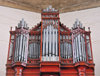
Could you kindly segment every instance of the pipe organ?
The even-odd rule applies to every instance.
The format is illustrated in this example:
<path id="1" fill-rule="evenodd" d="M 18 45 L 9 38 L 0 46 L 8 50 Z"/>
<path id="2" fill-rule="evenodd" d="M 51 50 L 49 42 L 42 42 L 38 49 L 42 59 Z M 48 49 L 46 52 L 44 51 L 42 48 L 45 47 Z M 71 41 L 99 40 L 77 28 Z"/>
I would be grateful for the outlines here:
<path id="1" fill-rule="evenodd" d="M 56 10 L 50 6 L 49 7 L 41 11 L 41 22 L 30 29 L 28 27 L 23 18 L 18 25 L 15 30 L 10 29 L 10 40 L 9 45 L 7 62 L 6 67 L 7 71 L 6 76 L 95 76 L 94 71 L 94 65 L 92 51 L 91 37 L 90 34 L 91 33 L 90 28 L 87 32 L 85 29 L 85 27 L 83 27 L 81 22 L 77 20 L 75 22 L 73 25 L 72 29 L 70 29 L 60 22 L 59 13 L 59 12 L 60 11 Z"/>

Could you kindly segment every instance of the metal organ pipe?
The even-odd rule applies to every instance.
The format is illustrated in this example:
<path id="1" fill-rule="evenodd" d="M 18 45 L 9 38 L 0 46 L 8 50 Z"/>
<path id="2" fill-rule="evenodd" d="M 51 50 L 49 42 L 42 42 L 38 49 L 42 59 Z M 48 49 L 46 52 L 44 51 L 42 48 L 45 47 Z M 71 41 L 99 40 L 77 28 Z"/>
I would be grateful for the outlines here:
<path id="1" fill-rule="evenodd" d="M 19 54 L 20 44 L 20 36 L 22 35 L 19 35 L 18 40 L 18 45 L 17 54 L 18 62 L 19 60 L 19 56 L 20 58 Z"/>
<path id="2" fill-rule="evenodd" d="M 17 35 L 16 40 L 16 46 L 14 58 L 14 62 L 15 62 L 19 59 L 17 57 L 18 55 L 18 39 L 19 37 Z"/>
<path id="3" fill-rule="evenodd" d="M 76 54 L 75 45 L 75 38 L 72 34 L 73 40 L 73 63 L 75 63 L 76 59 L 76 58 L 75 55 L 76 57 L 75 52 Z"/>
<path id="4" fill-rule="evenodd" d="M 58 42 L 57 44 L 58 39 L 57 34 L 57 29 L 56 31 L 56 56 L 58 56 Z"/>
<path id="5" fill-rule="evenodd" d="M 9 53 L 9 60 L 12 59 L 13 50 L 14 46 L 14 37 L 15 39 L 14 35 L 11 35 L 10 49 L 8 50 L 10 50 Z"/>
<path id="6" fill-rule="evenodd" d="M 16 39 L 16 43 L 15 41 L 16 45 L 15 43 L 16 46 L 15 47 L 14 57 L 14 61 L 15 63 L 16 59 L 17 54 L 16 56 L 17 52 L 17 36 Z"/>
<path id="7" fill-rule="evenodd" d="M 35 41 L 33 44 L 33 58 L 35 58 Z"/>
<path id="8" fill-rule="evenodd" d="M 84 61 L 86 61 L 86 56 L 85 45 L 85 39 L 83 37 L 83 46 L 84 50 L 83 55 Z"/>
<path id="9" fill-rule="evenodd" d="M 24 54 L 22 53 L 26 52 L 24 50 L 24 46 L 25 42 L 24 44 L 25 40 L 24 38 L 26 37 L 23 35 L 22 36 L 23 40 L 22 38 L 22 48 L 20 48 L 21 52 L 20 50 L 22 57 L 21 59 L 23 62 L 24 58 Z"/>
<path id="10" fill-rule="evenodd" d="M 53 42 L 52 40 L 53 48 L 52 55 L 54 55 L 54 29 L 52 34 L 53 36 L 52 35 L 53 38 Z"/>
<path id="11" fill-rule="evenodd" d="M 19 61 L 21 61 L 21 53 L 22 49 L 21 51 L 22 45 L 22 35 L 20 35 L 20 39 L 19 42 L 20 40 L 19 47 Z"/>
<path id="12" fill-rule="evenodd" d="M 26 50 L 28 50 L 28 42 L 27 44 L 28 40 L 27 35 L 25 36 L 24 34 L 23 37 L 25 39 L 21 40 L 23 41 L 24 48 L 23 46 L 22 57 L 23 61 L 25 61 L 26 63 L 27 59 L 27 52 L 25 53 Z"/>
<path id="13" fill-rule="evenodd" d="M 81 45 L 83 56 L 83 62 L 84 60 L 84 52 L 83 54 L 84 50 L 84 47 L 82 46 L 84 46 L 83 42 L 84 42 L 82 35 L 81 36 L 81 44 L 83 45 Z"/>
<path id="14" fill-rule="evenodd" d="M 87 41 L 87 45 L 88 57 L 89 60 L 92 59 L 91 51 L 90 40 L 88 34 L 86 37 Z"/>
<path id="15" fill-rule="evenodd" d="M 50 55 L 49 55 L 51 58 L 51 36 L 52 38 L 51 33 L 51 24 L 50 26 L 49 37 L 49 51 Z"/>
<path id="16" fill-rule="evenodd" d="M 75 48 L 74 46 L 75 50 L 75 62 L 77 62 L 78 55 L 77 51 L 78 53 L 77 46 L 77 39 L 75 37 Z"/>
<path id="17" fill-rule="evenodd" d="M 26 38 L 26 45 L 25 43 L 26 47 L 25 45 L 26 48 L 25 48 L 23 56 L 25 56 L 24 60 L 25 58 L 25 62 L 27 62 L 27 57 L 28 51 L 26 51 L 26 54 L 25 51 L 26 50 L 28 50 L 28 46 L 29 34 L 27 34 L 25 38 Z"/>
<path id="18" fill-rule="evenodd" d="M 67 60 L 68 52 L 68 44 L 69 43 L 65 42 L 65 57 Z"/>
<path id="19" fill-rule="evenodd" d="M 46 57 L 48 57 L 48 28 L 47 26 L 46 33 Z M 48 60 L 48 59 L 47 58 L 47 60 Z"/>
<path id="20" fill-rule="evenodd" d="M 80 56 L 79 54 L 80 58 L 80 61 L 82 61 L 82 53 L 81 46 L 79 45 L 81 45 L 80 41 L 82 41 L 80 39 L 81 37 L 79 33 L 78 38 L 79 46 L 79 50 Z"/>
<path id="21" fill-rule="evenodd" d="M 64 58 L 66 58 L 66 42 L 64 42 Z"/>
<path id="22" fill-rule="evenodd" d="M 68 42 L 66 42 L 66 54 L 65 52 L 66 56 L 66 59 L 68 59 L 68 54 L 69 50 L 68 46 Z M 66 40 L 68 40 L 68 36 L 66 36 Z"/>

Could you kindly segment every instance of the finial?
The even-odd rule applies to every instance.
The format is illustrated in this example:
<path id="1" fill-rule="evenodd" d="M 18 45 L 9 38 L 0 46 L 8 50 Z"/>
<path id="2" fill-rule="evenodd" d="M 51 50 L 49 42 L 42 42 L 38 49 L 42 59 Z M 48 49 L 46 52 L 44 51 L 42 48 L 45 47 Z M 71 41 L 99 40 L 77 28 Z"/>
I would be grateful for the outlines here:
<path id="1" fill-rule="evenodd" d="M 52 5 L 48 5 L 50 6 L 47 8 L 52 9 Z"/>
<path id="2" fill-rule="evenodd" d="M 57 12 L 57 9 L 56 11 L 53 7 L 52 9 L 52 5 L 50 5 L 45 9 L 43 9 L 43 12 Z"/>
<path id="3" fill-rule="evenodd" d="M 27 28 L 27 24 L 22 17 L 22 21 L 21 19 L 20 23 L 18 23 L 18 28 Z"/>
<path id="4" fill-rule="evenodd" d="M 88 27 L 89 32 L 90 31 L 90 27 Z"/>
<path id="5" fill-rule="evenodd" d="M 12 31 L 12 27 L 10 27 L 10 31 Z"/>
<path id="6" fill-rule="evenodd" d="M 77 18 L 74 24 L 73 23 L 73 28 L 78 28 L 76 27 L 81 28 L 82 28 L 82 24 Z"/>
<path id="7" fill-rule="evenodd" d="M 79 26 L 80 22 L 77 18 L 76 21 L 76 25 Z"/>

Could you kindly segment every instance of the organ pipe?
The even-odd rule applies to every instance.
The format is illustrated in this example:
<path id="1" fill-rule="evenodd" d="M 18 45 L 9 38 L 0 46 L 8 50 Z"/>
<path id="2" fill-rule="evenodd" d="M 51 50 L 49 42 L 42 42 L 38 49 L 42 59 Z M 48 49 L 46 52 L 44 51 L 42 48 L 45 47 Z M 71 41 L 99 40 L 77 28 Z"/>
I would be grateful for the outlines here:
<path id="1" fill-rule="evenodd" d="M 46 33 L 46 56 L 48 56 L 48 28 L 47 26 Z"/>
<path id="2" fill-rule="evenodd" d="M 50 55 L 49 55 L 51 58 L 51 39 L 52 41 L 51 37 L 52 39 L 51 32 L 51 26 L 50 24 L 50 29 L 49 34 L 50 32 L 49 37 L 49 51 Z"/>
<path id="3" fill-rule="evenodd" d="M 44 57 L 45 47 L 45 30 L 44 28 L 43 35 L 43 54 L 42 54 Z"/>
<path id="4" fill-rule="evenodd" d="M 79 45 L 78 43 L 79 47 L 79 51 L 80 55 L 79 54 L 80 58 L 80 61 L 82 61 L 82 52 L 81 48 L 80 44 L 81 46 L 80 40 L 81 36 L 80 38 L 80 33 L 78 36 L 78 41 Z M 83 43 L 82 42 L 82 44 L 83 44 Z M 83 47 L 83 46 L 82 45 L 82 47 Z"/>
<path id="5" fill-rule="evenodd" d="M 57 44 L 58 40 L 57 37 L 58 39 L 57 34 L 57 29 L 56 32 L 56 56 L 58 56 L 58 42 Z"/>
<path id="6" fill-rule="evenodd" d="M 54 41 L 55 43 L 54 39 L 55 41 L 54 34 L 54 29 L 53 32 L 53 57 L 54 55 Z"/>
<path id="7" fill-rule="evenodd" d="M 89 36 L 87 35 L 86 37 L 87 41 L 87 45 L 88 57 L 89 60 L 92 59 L 91 51 L 90 42 Z"/>
<path id="8" fill-rule="evenodd" d="M 9 60 L 12 59 L 12 55 L 14 46 L 14 35 L 11 35 L 11 39 L 10 46 L 9 58 Z"/>

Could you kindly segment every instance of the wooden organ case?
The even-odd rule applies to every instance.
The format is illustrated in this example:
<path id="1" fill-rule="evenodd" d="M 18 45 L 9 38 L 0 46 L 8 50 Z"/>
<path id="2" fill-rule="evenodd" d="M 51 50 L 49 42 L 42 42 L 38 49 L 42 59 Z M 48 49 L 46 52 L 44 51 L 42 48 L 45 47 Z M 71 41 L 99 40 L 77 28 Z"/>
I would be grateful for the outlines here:
<path id="1" fill-rule="evenodd" d="M 38 24 L 33 28 L 29 29 L 27 26 L 26 22 L 22 19 L 14 31 L 11 28 L 10 33 L 10 37 L 8 53 L 6 68 L 6 76 L 95 76 L 94 71 L 94 66 L 92 50 L 90 31 L 90 29 L 87 31 L 85 31 L 85 27 L 83 27 L 80 21 L 76 20 L 74 25 L 73 25 L 72 29 L 70 29 L 60 22 L 59 16 L 59 12 L 60 11 L 56 10 L 50 6 L 49 7 L 43 10 L 42 9 L 41 18 L 41 22 Z"/>

